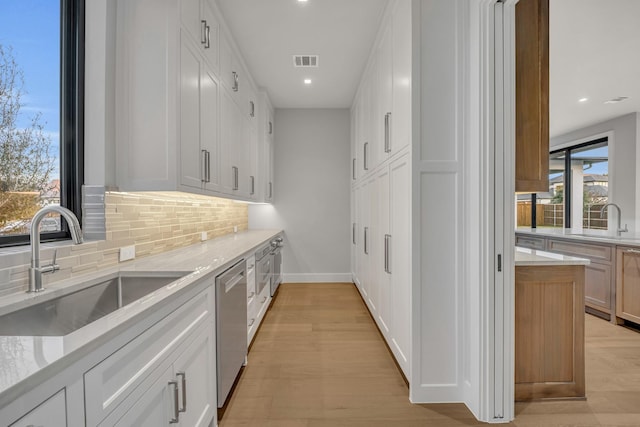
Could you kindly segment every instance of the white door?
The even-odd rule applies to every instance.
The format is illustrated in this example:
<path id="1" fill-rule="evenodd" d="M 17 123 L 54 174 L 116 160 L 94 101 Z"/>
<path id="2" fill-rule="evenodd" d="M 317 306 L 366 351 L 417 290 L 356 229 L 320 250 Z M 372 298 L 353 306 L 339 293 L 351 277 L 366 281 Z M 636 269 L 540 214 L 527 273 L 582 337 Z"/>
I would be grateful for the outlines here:
<path id="1" fill-rule="evenodd" d="M 114 422 L 108 418 L 100 425 L 108 426 L 113 425 L 119 427 L 158 427 L 174 425 L 169 423 L 179 415 L 177 406 L 175 407 L 174 397 L 177 384 L 173 375 L 173 369 L 170 365 L 145 393 L 122 418 Z"/>
<path id="2" fill-rule="evenodd" d="M 223 87 L 221 93 L 221 121 L 220 125 L 221 129 L 220 154 L 220 186 L 222 191 L 229 194 L 233 194 L 235 186 L 235 168 L 237 168 L 237 154 L 239 134 L 238 124 L 239 114 L 236 106 L 227 88 Z"/>
<path id="3" fill-rule="evenodd" d="M 201 117 L 200 122 L 201 129 L 200 136 L 200 148 L 206 152 L 205 164 L 202 166 L 206 167 L 206 176 L 205 189 L 213 191 L 220 191 L 220 151 L 218 121 L 219 86 L 218 81 L 214 74 L 204 63 L 201 74 L 201 91 L 200 96 L 201 108 L 200 113 Z"/>
<path id="4" fill-rule="evenodd" d="M 204 155 L 201 151 L 200 142 L 201 117 L 200 112 L 200 88 L 201 58 L 200 53 L 183 31 L 181 31 L 180 66 L 180 151 L 181 184 L 187 186 L 195 188 L 201 188 L 205 174 L 203 168 Z"/>
<path id="5" fill-rule="evenodd" d="M 378 215 L 375 239 L 376 243 L 375 247 L 376 253 L 373 268 L 377 288 L 378 324 L 385 337 L 388 337 L 391 321 L 390 290 L 391 280 L 388 270 L 390 233 L 389 222 L 390 203 L 389 192 L 389 167 L 384 167 L 377 175 L 376 183 L 377 203 L 375 209 Z M 408 222 L 409 217 L 407 209 L 406 214 Z"/>
<path id="6" fill-rule="evenodd" d="M 378 136 L 377 155 L 376 157 L 380 163 L 388 158 L 391 152 L 392 146 L 392 141 L 391 124 L 393 107 L 392 92 L 393 88 L 392 39 L 392 33 L 389 25 L 384 32 L 377 52 L 378 61 L 377 64 L 377 87 L 378 97 L 377 107 L 375 111 L 374 125 Z"/>
<path id="7" fill-rule="evenodd" d="M 214 328 L 207 324 L 200 331 L 195 339 L 186 350 L 174 363 L 175 378 L 178 382 L 179 394 L 180 425 L 187 427 L 207 427 L 212 418 L 217 415 L 216 396 L 215 369 L 216 369 Z"/>
<path id="8" fill-rule="evenodd" d="M 393 15 L 392 27 L 393 85 L 393 103 L 391 121 L 391 146 L 392 152 L 396 152 L 409 144 L 411 127 L 411 7 L 411 0 L 401 0 L 396 3 L 396 9 Z"/>
<path id="9" fill-rule="evenodd" d="M 367 273 L 368 301 L 372 310 L 372 314 L 376 319 L 379 301 L 378 288 L 378 279 L 376 276 L 377 271 L 376 268 L 380 260 L 380 246 L 378 241 L 379 231 L 379 227 L 378 196 L 376 176 L 372 176 L 367 179 L 367 190 L 368 204 L 363 207 L 368 211 L 367 260 Z"/>
<path id="10" fill-rule="evenodd" d="M 411 260 L 410 199 L 411 177 L 409 156 L 405 155 L 390 164 L 390 219 L 391 231 L 389 257 L 391 284 L 391 307 L 392 317 L 391 324 L 392 350 L 406 377 L 410 379 L 410 365 L 409 361 L 411 341 Z"/>

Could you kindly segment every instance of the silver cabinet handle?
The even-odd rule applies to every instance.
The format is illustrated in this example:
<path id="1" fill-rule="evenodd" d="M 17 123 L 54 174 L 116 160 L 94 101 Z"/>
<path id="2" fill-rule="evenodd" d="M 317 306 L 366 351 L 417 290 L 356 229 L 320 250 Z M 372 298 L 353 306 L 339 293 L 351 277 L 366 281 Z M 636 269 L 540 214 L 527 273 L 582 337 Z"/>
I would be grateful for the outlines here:
<path id="1" fill-rule="evenodd" d="M 352 242 L 355 246 L 356 243 L 356 222 L 352 223 Z"/>
<path id="2" fill-rule="evenodd" d="M 211 180 L 211 155 L 210 151 L 206 150 L 207 168 L 206 170 L 207 172 L 207 182 L 210 182 Z"/>
<path id="3" fill-rule="evenodd" d="M 232 189 L 234 190 L 238 190 L 239 186 L 238 183 L 238 167 L 234 166 L 232 166 L 232 171 L 233 187 Z"/>
<path id="4" fill-rule="evenodd" d="M 640 254 L 640 250 L 632 249 L 628 249 L 624 251 L 627 253 L 638 254 Z"/>
<path id="5" fill-rule="evenodd" d="M 206 156 L 207 150 L 202 149 L 201 151 L 202 167 L 202 174 L 201 181 L 203 182 L 207 182 L 207 154 Z"/>
<path id="6" fill-rule="evenodd" d="M 233 85 L 232 89 L 235 93 L 236 92 L 239 90 L 239 76 L 237 72 L 234 71 L 232 72 L 233 76 Z"/>
<path id="7" fill-rule="evenodd" d="M 364 170 L 368 170 L 369 169 L 368 160 L 368 142 L 365 142 L 363 147 L 364 153 L 363 166 Z"/>
<path id="8" fill-rule="evenodd" d="M 266 295 L 261 302 L 262 305 L 264 302 L 266 302 L 266 301 L 268 297 Z"/>
<path id="9" fill-rule="evenodd" d="M 248 298 L 249 299 L 253 298 L 255 294 L 256 293 L 252 291 L 249 295 Z"/>
<path id="10" fill-rule="evenodd" d="M 248 327 L 254 326 L 253 325 L 255 322 L 255 318 L 252 318 L 249 324 L 248 323 Z"/>
<path id="11" fill-rule="evenodd" d="M 255 178 L 254 176 L 250 176 L 251 188 L 250 195 L 254 195 L 255 193 Z"/>
<path id="12" fill-rule="evenodd" d="M 206 40 L 205 49 L 209 49 L 210 48 L 211 32 L 211 27 L 207 25 L 206 28 Z"/>
<path id="13" fill-rule="evenodd" d="M 385 152 L 387 153 L 391 152 L 391 127 L 390 129 L 391 123 L 391 112 L 389 112 L 385 114 L 385 136 L 384 134 L 385 142 Z"/>
<path id="14" fill-rule="evenodd" d="M 273 195 L 273 187 L 272 182 L 269 182 L 269 199 L 271 199 Z"/>
<path id="15" fill-rule="evenodd" d="M 250 103 L 250 117 L 255 117 L 255 105 L 254 101 L 249 101 Z"/>
<path id="16" fill-rule="evenodd" d="M 179 422 L 179 396 L 178 385 L 177 381 L 169 381 L 168 385 L 173 387 L 173 400 L 174 406 L 173 410 L 174 416 L 169 422 L 170 424 L 174 424 Z"/>
<path id="17" fill-rule="evenodd" d="M 208 28 L 207 21 L 205 20 L 201 20 L 201 44 L 206 44 L 207 42 L 207 26 Z"/>
<path id="18" fill-rule="evenodd" d="M 177 411 L 179 412 L 186 412 L 187 406 L 187 392 L 186 373 L 184 372 L 177 372 L 176 376 L 181 378 L 182 394 L 182 408 Z"/>
<path id="19" fill-rule="evenodd" d="M 384 268 L 386 273 L 391 274 L 390 263 L 390 245 L 391 235 L 387 234 L 385 234 L 384 239 Z"/>
<path id="20" fill-rule="evenodd" d="M 271 121 L 269 121 L 269 134 L 271 135 L 273 132 L 273 125 Z"/>
<path id="21" fill-rule="evenodd" d="M 364 227 L 364 248 L 364 253 L 367 254 L 368 254 L 368 233 L 369 227 Z"/>
<path id="22" fill-rule="evenodd" d="M 352 179 L 355 180 L 356 180 L 356 158 L 353 158 L 352 161 Z"/>

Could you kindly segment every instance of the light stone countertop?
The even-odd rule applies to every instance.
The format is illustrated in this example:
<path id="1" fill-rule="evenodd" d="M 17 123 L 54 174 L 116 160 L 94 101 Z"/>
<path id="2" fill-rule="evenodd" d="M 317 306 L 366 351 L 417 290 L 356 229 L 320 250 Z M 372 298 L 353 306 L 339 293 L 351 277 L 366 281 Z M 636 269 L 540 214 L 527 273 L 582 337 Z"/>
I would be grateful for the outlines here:
<path id="1" fill-rule="evenodd" d="M 192 288 L 202 284 L 204 280 L 214 277 L 243 256 L 251 256 L 256 249 L 278 235 L 283 230 L 252 230 L 226 236 L 153 256 L 121 263 L 119 266 L 49 284 L 46 290 L 37 294 L 10 295 L 0 298 L 0 315 L 82 289 L 93 279 L 118 271 L 133 272 L 152 272 L 159 275 L 164 272 L 181 272 L 187 275 L 65 336 L 0 336 L 0 408 L 14 400 L 31 388 L 46 381 L 112 338 L 142 319 L 159 307 L 163 306 Z"/>
<path id="2" fill-rule="evenodd" d="M 587 259 L 554 253 L 526 248 L 516 247 L 515 250 L 515 266 L 551 266 L 574 265 L 589 265 L 590 261 Z"/>
<path id="3" fill-rule="evenodd" d="M 640 246 L 640 235 L 632 233 L 626 232 L 621 233 L 621 236 L 616 236 L 615 231 L 603 230 L 577 229 L 571 229 L 547 227 L 541 227 L 533 229 L 529 227 L 517 227 L 515 232 L 521 234 L 526 234 L 536 236 L 568 239 L 580 242 L 602 243 L 609 244 L 631 246 Z"/>

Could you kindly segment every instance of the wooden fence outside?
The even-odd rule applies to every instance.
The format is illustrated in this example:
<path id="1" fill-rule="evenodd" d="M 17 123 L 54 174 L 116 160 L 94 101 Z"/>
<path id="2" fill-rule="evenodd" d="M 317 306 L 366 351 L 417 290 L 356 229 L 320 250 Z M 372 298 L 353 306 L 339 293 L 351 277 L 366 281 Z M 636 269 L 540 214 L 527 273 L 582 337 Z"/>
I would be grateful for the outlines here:
<path id="1" fill-rule="evenodd" d="M 564 223 L 564 206 L 561 204 L 536 204 L 536 226 L 555 227 L 562 227 Z M 603 204 L 585 205 L 582 227 L 588 229 L 607 229 L 607 212 L 600 214 Z M 531 227 L 531 213 L 532 205 L 528 203 L 517 203 L 517 226 Z"/>

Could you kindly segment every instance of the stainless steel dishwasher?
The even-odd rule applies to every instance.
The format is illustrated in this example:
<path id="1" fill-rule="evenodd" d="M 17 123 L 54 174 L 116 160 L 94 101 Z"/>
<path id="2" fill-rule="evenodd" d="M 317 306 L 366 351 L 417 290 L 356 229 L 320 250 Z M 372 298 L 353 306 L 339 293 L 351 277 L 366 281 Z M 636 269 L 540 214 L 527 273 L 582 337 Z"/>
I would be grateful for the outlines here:
<path id="1" fill-rule="evenodd" d="M 223 406 L 247 355 L 247 289 L 246 266 L 245 260 L 241 260 L 216 278 L 216 334 L 217 376 L 217 395 L 219 408 Z"/>

